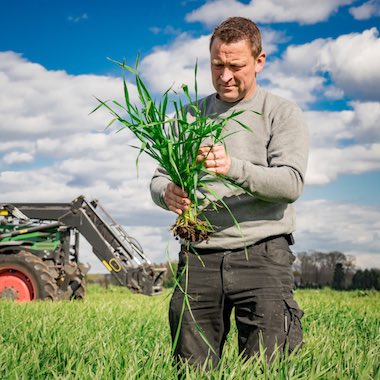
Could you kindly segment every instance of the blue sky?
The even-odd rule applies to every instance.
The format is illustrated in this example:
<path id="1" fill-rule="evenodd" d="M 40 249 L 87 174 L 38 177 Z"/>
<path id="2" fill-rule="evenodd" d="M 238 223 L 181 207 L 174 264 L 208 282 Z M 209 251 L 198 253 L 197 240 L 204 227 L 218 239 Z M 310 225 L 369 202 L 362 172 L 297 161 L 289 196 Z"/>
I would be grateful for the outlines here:
<path id="1" fill-rule="evenodd" d="M 148 187 L 154 164 L 147 159 L 142 160 L 138 179 L 135 170 L 135 152 L 127 147 L 133 137 L 103 131 L 109 119 L 107 114 L 87 115 L 95 104 L 93 95 L 103 98 L 121 98 L 120 71 L 106 57 L 133 63 L 137 53 L 141 53 L 141 73 L 153 92 L 159 94 L 173 84 L 192 83 L 194 62 L 199 61 L 200 93 L 205 95 L 213 91 L 208 70 L 208 40 L 214 26 L 224 18 L 234 15 L 250 17 L 261 27 L 268 58 L 266 67 L 259 77 L 260 84 L 272 91 L 296 101 L 304 110 L 311 134 L 311 153 L 305 192 L 297 203 L 298 223 L 295 251 L 310 250 L 338 250 L 356 257 L 359 267 L 380 267 L 380 196 L 380 69 L 380 0 L 326 0 L 254 0 L 250 1 L 224 0 L 143 1 L 139 2 L 83 0 L 56 1 L 42 0 L 12 2 L 0 0 L 0 130 L 2 141 L 0 148 L 0 176 L 1 202 L 18 201 L 69 201 L 80 194 L 100 199 L 106 208 L 140 241 L 148 255 L 155 261 L 164 261 L 167 242 L 171 244 L 171 256 L 175 257 L 177 247 L 167 230 L 174 216 L 157 208 L 150 199 Z M 86 257 L 96 271 L 103 269 L 85 246 Z"/>

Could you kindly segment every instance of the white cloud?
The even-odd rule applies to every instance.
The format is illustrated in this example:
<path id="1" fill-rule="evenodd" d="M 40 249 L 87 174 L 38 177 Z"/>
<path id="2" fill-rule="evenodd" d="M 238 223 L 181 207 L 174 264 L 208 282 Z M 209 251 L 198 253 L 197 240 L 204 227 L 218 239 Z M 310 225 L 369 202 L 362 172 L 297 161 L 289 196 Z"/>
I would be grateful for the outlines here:
<path id="1" fill-rule="evenodd" d="M 364 144 L 367 146 L 380 141 L 380 102 L 351 102 L 352 109 L 343 111 L 305 111 L 305 117 L 310 128 L 312 147 L 330 147 L 340 146 L 345 143 L 356 144 Z"/>
<path id="2" fill-rule="evenodd" d="M 142 60 L 140 67 L 142 74 L 149 84 L 152 90 L 156 92 L 162 93 L 172 86 L 174 90 L 178 91 L 182 84 L 187 84 L 193 92 L 194 74 L 194 67 L 197 62 L 198 70 L 197 80 L 200 95 L 212 92 L 211 78 L 209 72 L 209 55 L 208 50 L 209 36 L 202 36 L 196 39 L 192 39 L 189 35 L 183 33 L 176 39 L 172 45 L 163 47 L 157 48 L 149 55 Z"/>
<path id="3" fill-rule="evenodd" d="M 129 134 L 125 133 L 118 134 L 93 131 L 89 131 L 88 133 L 82 132 L 75 133 L 75 132 L 65 136 L 51 137 L 42 137 L 36 140 L 35 144 L 36 150 L 39 154 L 53 158 L 63 158 L 68 157 L 72 158 L 79 157 L 93 157 L 95 153 L 99 160 L 106 160 L 115 157 L 120 157 L 125 155 L 125 148 L 131 140 Z M 103 115 L 103 118 L 105 125 L 108 120 L 107 115 Z M 111 150 L 107 148 L 111 146 L 115 148 Z"/>
<path id="4" fill-rule="evenodd" d="M 104 111 L 88 116 L 98 103 L 93 97 L 96 96 L 103 100 L 110 98 L 120 99 L 122 92 L 122 84 L 121 79 L 104 76 L 84 75 L 72 76 L 63 71 L 50 71 L 38 64 L 29 62 L 14 52 L 0 52 L 0 86 L 2 90 L 0 94 L 0 112 L 1 116 L 0 129 L 2 135 L 17 140 L 21 138 L 26 134 L 34 139 L 43 136 L 64 136 L 77 131 L 84 132 L 94 130 L 102 131 L 105 127 L 104 118 Z M 136 88 L 131 84 L 131 100 L 136 99 Z"/>
<path id="5" fill-rule="evenodd" d="M 360 174 L 373 171 L 380 171 L 380 143 L 366 146 L 362 145 L 357 145 L 340 148 L 315 148 L 310 151 L 308 169 L 306 177 L 306 182 L 311 185 L 323 185 L 328 183 L 337 178 L 338 175 L 345 174 Z"/>
<path id="6" fill-rule="evenodd" d="M 360 20 L 364 20 L 368 19 L 372 17 L 380 16 L 380 1 L 378 0 L 371 0 L 364 3 L 357 7 L 352 7 L 348 10 L 353 16 L 355 19 Z"/>
<path id="7" fill-rule="evenodd" d="M 30 141 L 23 140 L 19 139 L 21 140 L 7 141 L 2 141 L 0 145 L 0 152 L 5 152 L 16 149 L 21 149 L 25 151 L 34 149 L 34 143 Z"/>
<path id="8" fill-rule="evenodd" d="M 379 33 L 376 28 L 372 28 L 361 33 L 354 33 L 347 35 L 343 35 L 332 41 L 328 41 L 318 56 L 320 69 L 330 73 L 336 85 L 340 87 L 346 95 L 354 99 L 379 100 L 380 72 L 378 68 L 378 62 L 380 62 L 380 44 Z"/>
<path id="9" fill-rule="evenodd" d="M 87 20 L 88 18 L 88 17 L 87 13 L 84 13 L 78 16 L 70 16 L 66 19 L 69 21 L 75 23 L 77 23 L 83 20 Z"/>
<path id="10" fill-rule="evenodd" d="M 188 14 L 186 20 L 190 22 L 199 21 L 209 26 L 213 26 L 225 19 L 232 16 L 241 16 L 250 18 L 258 23 L 295 22 L 302 24 L 312 24 L 327 20 L 340 7 L 350 4 L 355 0 L 322 0 L 318 1 L 310 0 L 299 1 L 289 0 L 252 0 L 248 5 L 236 0 L 215 0 L 213 1 L 207 1 L 204 5 Z"/>
<path id="11" fill-rule="evenodd" d="M 380 267 L 380 253 L 376 254 L 367 253 L 362 251 L 351 251 L 347 250 L 345 254 L 355 257 L 355 264 L 357 268 L 363 269 L 368 268 L 368 269 L 372 268 L 376 268 L 379 269 Z"/>
<path id="12" fill-rule="evenodd" d="M 351 102 L 353 110 L 339 111 L 306 111 L 305 115 L 310 132 L 311 149 L 306 180 L 308 184 L 319 185 L 327 184 L 342 174 L 359 174 L 380 170 L 380 102 Z"/>
<path id="13" fill-rule="evenodd" d="M 348 126 L 352 124 L 355 116 L 355 111 L 351 110 L 347 110 L 343 111 L 308 111 L 304 113 L 308 125 L 310 130 L 310 137 L 312 148 L 321 148 L 325 147 L 330 148 L 336 147 L 341 141 L 353 139 L 354 135 Z"/>
<path id="14" fill-rule="evenodd" d="M 28 163 L 32 161 L 33 161 L 33 154 L 25 152 L 22 152 L 14 151 L 5 155 L 4 154 L 3 160 L 5 163 L 9 165 L 23 163 Z"/>
<path id="15" fill-rule="evenodd" d="M 328 251 L 333 251 L 337 250 L 349 255 L 354 255 L 357 259 L 357 264 L 363 267 L 376 267 L 380 268 L 380 252 L 378 243 L 380 236 L 380 221 L 379 217 L 380 209 L 375 207 L 367 207 L 345 203 L 337 203 L 324 200 L 315 200 L 311 201 L 301 201 L 296 204 L 297 212 L 297 226 L 295 251 L 313 250 Z"/>
<path id="16" fill-rule="evenodd" d="M 344 35 L 336 39 L 319 39 L 307 44 L 288 47 L 282 57 L 270 63 L 260 75 L 269 82 L 266 87 L 277 93 L 293 100 L 305 108 L 314 102 L 341 94 L 356 100 L 349 102 L 350 109 L 339 111 L 306 111 L 305 116 L 310 130 L 312 146 L 307 175 L 307 184 L 327 184 L 342 174 L 359 174 L 380 169 L 380 153 L 379 149 L 380 137 L 380 106 L 378 89 L 380 85 L 380 73 L 376 64 L 380 59 L 380 42 L 377 29 L 373 28 L 364 32 Z M 325 73 L 329 74 L 334 82 L 326 87 Z"/>
<path id="17" fill-rule="evenodd" d="M 360 142 L 369 144 L 375 142 L 380 142 L 380 102 L 352 102 L 352 105 L 355 111 L 353 119 L 349 126 L 351 132 L 355 137 L 356 140 Z"/>
<path id="18" fill-rule="evenodd" d="M 269 82 L 266 87 L 282 96 L 292 99 L 305 108 L 312 103 L 341 93 L 356 100 L 349 103 L 350 109 L 339 111 L 306 111 L 305 116 L 310 130 L 312 147 L 308 167 L 307 184 L 327 184 L 342 174 L 359 174 L 380 169 L 380 153 L 379 149 L 380 137 L 380 105 L 378 91 L 380 84 L 380 76 L 375 62 L 380 61 L 380 42 L 377 29 L 373 28 L 362 33 L 354 33 L 334 39 L 319 39 L 303 45 L 288 47 L 282 57 L 270 63 L 260 75 Z M 325 75 L 326 71 L 334 81 L 332 85 L 326 86 Z"/>
<path id="19" fill-rule="evenodd" d="M 170 25 L 168 25 L 163 28 L 153 26 L 148 29 L 154 34 L 159 34 L 172 35 L 176 36 L 180 34 L 181 34 L 182 31 L 179 29 L 177 29 Z"/>
<path id="20" fill-rule="evenodd" d="M 341 36 L 336 39 L 318 39 L 306 44 L 288 47 L 282 57 L 272 61 L 260 75 L 271 83 L 269 87 L 280 93 L 286 93 L 293 99 L 304 104 L 310 103 L 321 97 L 336 98 L 340 94 L 353 99 L 369 101 L 379 101 L 380 73 L 377 62 L 380 62 L 380 45 L 379 32 L 375 27 L 360 33 L 353 33 Z M 326 86 L 326 73 L 330 76 L 333 82 L 333 88 Z M 300 94 L 304 90 L 309 90 L 304 92 L 306 98 L 302 101 Z M 300 85 L 302 90 L 298 91 Z M 312 85 L 307 87 L 307 83 Z"/>
<path id="21" fill-rule="evenodd" d="M 278 71 L 276 71 L 273 67 L 260 73 L 259 81 L 264 79 L 269 83 L 266 83 L 265 88 L 276 94 L 292 100 L 302 107 L 307 107 L 307 105 L 317 101 L 319 92 L 323 91 L 324 87 L 324 78 L 317 76 L 313 76 L 301 75 L 295 71 L 294 73 L 288 74 Z"/>

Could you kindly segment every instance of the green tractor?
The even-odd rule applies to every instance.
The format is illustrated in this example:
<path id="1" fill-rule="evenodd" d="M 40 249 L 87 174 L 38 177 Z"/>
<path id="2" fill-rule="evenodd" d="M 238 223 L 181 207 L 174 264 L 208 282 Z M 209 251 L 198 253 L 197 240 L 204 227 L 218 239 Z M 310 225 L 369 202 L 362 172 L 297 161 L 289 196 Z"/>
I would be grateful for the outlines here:
<path id="1" fill-rule="evenodd" d="M 86 291 L 85 276 L 90 267 L 79 262 L 79 240 L 81 235 L 90 243 L 95 254 L 121 285 L 126 286 L 133 291 L 152 296 L 161 292 L 165 268 L 153 266 L 144 254 L 140 244 L 126 232 L 124 228 L 116 222 L 96 200 L 89 202 L 82 195 L 70 203 L 12 203 L 0 204 L 0 299 L 9 299 L 18 301 L 83 299 Z"/>

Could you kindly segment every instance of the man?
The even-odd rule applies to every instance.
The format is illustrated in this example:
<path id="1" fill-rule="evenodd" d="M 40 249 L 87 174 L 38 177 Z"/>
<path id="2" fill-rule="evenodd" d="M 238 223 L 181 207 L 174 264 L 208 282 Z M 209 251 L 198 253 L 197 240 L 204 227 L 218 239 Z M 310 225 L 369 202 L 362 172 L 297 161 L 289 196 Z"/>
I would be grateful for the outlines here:
<path id="1" fill-rule="evenodd" d="M 236 118 L 242 123 L 251 127 L 251 131 L 246 131 L 234 120 L 227 125 L 225 144 L 211 147 L 207 143 L 200 149 L 198 158 L 210 172 L 227 176 L 248 192 L 227 187 L 214 177 L 213 189 L 223 200 L 239 223 L 238 229 L 226 207 L 215 210 L 205 210 L 204 215 L 216 229 L 207 242 L 201 242 L 188 249 L 183 244 L 179 257 L 178 274 L 188 265 L 188 276 L 181 276 L 182 291 L 188 278 L 187 289 L 191 310 L 182 311 L 184 294 L 178 286 L 175 290 L 170 305 L 169 315 L 172 337 L 176 344 L 176 355 L 193 363 L 202 363 L 209 357 L 215 365 L 220 357 L 230 326 L 231 311 L 235 307 L 235 318 L 238 331 L 239 351 L 248 357 L 259 352 L 261 341 L 269 360 L 275 351 L 293 350 L 302 343 L 302 333 L 300 320 L 303 314 L 292 297 L 293 279 L 291 266 L 295 258 L 288 246 L 293 243 L 292 233 L 295 228 L 294 212 L 291 203 L 297 199 L 303 190 L 308 150 L 308 134 L 300 109 L 293 103 L 266 91 L 256 84 L 256 76 L 264 67 L 266 55 L 262 50 L 260 31 L 252 21 L 239 17 L 232 17 L 223 22 L 215 29 L 210 41 L 210 51 L 212 79 L 216 92 L 199 102 L 205 113 L 211 115 L 225 116 L 236 110 L 245 110 Z M 190 203 L 186 193 L 179 187 L 171 182 L 162 168 L 158 168 L 152 180 L 151 187 L 152 198 L 157 204 L 178 214 L 186 210 Z"/>

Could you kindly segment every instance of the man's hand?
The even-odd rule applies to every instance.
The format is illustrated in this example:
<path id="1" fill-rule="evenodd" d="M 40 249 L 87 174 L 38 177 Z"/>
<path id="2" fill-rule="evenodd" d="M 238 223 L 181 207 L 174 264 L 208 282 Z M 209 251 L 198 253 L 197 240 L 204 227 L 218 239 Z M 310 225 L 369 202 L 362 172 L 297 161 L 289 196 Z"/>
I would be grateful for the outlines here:
<path id="1" fill-rule="evenodd" d="M 225 149 L 224 145 L 216 145 L 212 146 L 204 146 L 200 147 L 197 158 L 197 161 L 200 162 L 204 159 L 204 165 L 207 170 L 214 173 L 219 174 L 227 175 L 228 172 L 231 166 L 231 158 L 227 153 Z"/>
<path id="2" fill-rule="evenodd" d="M 180 216 L 183 212 L 183 211 L 187 210 L 191 202 L 188 198 L 188 194 L 184 191 L 178 186 L 173 183 L 169 183 L 166 188 L 164 196 L 164 200 L 169 210 L 174 212 Z"/>

